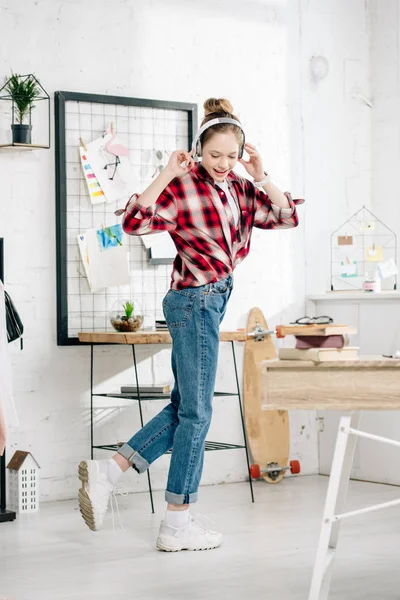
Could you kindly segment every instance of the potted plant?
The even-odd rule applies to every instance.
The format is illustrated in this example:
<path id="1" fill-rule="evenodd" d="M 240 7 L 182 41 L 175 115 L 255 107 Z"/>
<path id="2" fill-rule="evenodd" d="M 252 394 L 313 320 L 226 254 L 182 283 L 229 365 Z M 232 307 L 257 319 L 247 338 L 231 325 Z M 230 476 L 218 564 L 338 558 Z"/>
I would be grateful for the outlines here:
<path id="1" fill-rule="evenodd" d="M 11 124 L 12 132 L 12 139 L 13 143 L 26 144 L 31 144 L 31 134 L 32 126 L 29 119 L 29 125 L 23 122 L 33 109 L 33 102 L 40 97 L 41 90 L 35 77 L 29 76 L 25 77 L 17 74 L 12 73 L 11 77 L 6 83 L 5 88 L 9 94 L 14 106 L 16 123 Z"/>
<path id="2" fill-rule="evenodd" d="M 139 330 L 143 323 L 144 316 L 138 306 L 138 302 L 130 301 L 123 301 L 118 300 L 113 306 L 110 312 L 110 320 L 111 324 L 116 331 L 123 332 L 133 332 Z"/>

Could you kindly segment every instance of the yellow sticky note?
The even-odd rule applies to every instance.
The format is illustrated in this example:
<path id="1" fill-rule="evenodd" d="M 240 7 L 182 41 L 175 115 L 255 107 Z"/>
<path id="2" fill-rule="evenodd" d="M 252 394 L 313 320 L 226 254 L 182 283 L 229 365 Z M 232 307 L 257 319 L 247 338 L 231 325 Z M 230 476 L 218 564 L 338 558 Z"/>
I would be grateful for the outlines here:
<path id="1" fill-rule="evenodd" d="M 383 258 L 383 251 L 382 247 L 373 245 L 374 246 L 368 247 L 366 249 L 366 260 L 369 262 L 382 262 Z"/>

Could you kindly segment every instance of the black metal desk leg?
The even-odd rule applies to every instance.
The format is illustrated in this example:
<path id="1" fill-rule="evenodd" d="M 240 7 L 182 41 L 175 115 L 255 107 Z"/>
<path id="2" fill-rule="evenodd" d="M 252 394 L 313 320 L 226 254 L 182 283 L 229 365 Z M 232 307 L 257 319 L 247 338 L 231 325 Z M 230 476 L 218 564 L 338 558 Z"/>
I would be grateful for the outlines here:
<path id="1" fill-rule="evenodd" d="M 136 387 L 137 391 L 139 408 L 140 418 L 142 429 L 144 425 L 141 398 L 140 393 L 138 375 L 137 370 L 137 366 L 135 348 L 134 344 L 132 344 L 134 367 L 136 383 Z M 152 491 L 151 480 L 149 470 L 147 470 L 148 484 L 150 497 L 152 513 L 154 514 L 154 507 Z"/>
<path id="2" fill-rule="evenodd" d="M 245 446 L 247 463 L 248 470 L 249 476 L 249 482 L 251 494 L 252 502 L 254 502 L 254 497 L 250 467 L 249 455 L 247 439 L 244 420 L 240 389 L 237 368 L 235 350 L 233 341 L 231 341 L 232 352 L 234 364 L 238 398 L 242 425 Z"/>

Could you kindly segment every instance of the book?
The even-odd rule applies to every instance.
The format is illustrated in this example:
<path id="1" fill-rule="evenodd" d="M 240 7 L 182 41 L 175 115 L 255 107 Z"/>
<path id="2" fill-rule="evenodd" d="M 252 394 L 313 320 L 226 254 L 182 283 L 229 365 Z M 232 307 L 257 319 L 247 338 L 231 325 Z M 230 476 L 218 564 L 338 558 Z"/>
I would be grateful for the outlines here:
<path id="1" fill-rule="evenodd" d="M 277 326 L 278 337 L 283 337 L 287 335 L 304 336 L 319 336 L 342 335 L 351 335 L 357 333 L 357 328 L 342 324 L 331 324 L 317 325 L 313 324 L 311 325 L 292 325 L 284 326 L 286 325 Z"/>
<path id="2" fill-rule="evenodd" d="M 308 349 L 286 348 L 280 348 L 278 351 L 278 358 L 281 360 L 298 360 L 319 362 L 349 360 L 357 360 L 359 356 L 358 353 L 360 348 L 356 347 L 347 347 L 342 349 L 324 348 L 312 348 Z"/>
<path id="3" fill-rule="evenodd" d="M 140 398 L 143 400 L 153 399 L 156 400 L 167 400 L 170 398 L 170 394 L 144 392 L 140 392 Z M 138 392 L 117 392 L 119 398 L 120 397 L 125 398 L 138 399 L 139 397 L 137 393 Z M 113 396 L 113 394 L 110 395 Z"/>
<path id="4" fill-rule="evenodd" d="M 330 335 L 326 336 L 296 336 L 296 349 L 322 348 L 338 348 L 338 349 L 349 346 L 349 337 L 346 335 Z"/>
<path id="5" fill-rule="evenodd" d="M 152 386 L 145 386 L 139 385 L 139 390 L 140 394 L 168 394 L 172 391 L 170 385 Z M 137 394 L 137 386 L 133 384 L 131 385 L 121 386 L 121 393 Z"/>

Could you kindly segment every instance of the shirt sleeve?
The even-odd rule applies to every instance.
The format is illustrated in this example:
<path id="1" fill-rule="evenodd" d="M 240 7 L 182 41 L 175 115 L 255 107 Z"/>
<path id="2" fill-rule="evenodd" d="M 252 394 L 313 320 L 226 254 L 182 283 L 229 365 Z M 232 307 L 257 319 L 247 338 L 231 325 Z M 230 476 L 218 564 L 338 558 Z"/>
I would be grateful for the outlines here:
<path id="1" fill-rule="evenodd" d="M 289 204 L 289 208 L 282 208 L 272 203 L 268 195 L 263 191 L 256 188 L 252 182 L 247 181 L 248 189 L 247 191 L 249 196 L 253 196 L 255 202 L 254 226 L 263 229 L 284 229 L 297 227 L 299 221 L 296 206 L 305 202 L 303 199 L 292 199 L 290 192 L 284 192 Z"/>
<path id="2" fill-rule="evenodd" d="M 171 232 L 176 228 L 177 208 L 175 197 L 169 184 L 162 192 L 154 205 L 148 207 L 141 205 L 139 201 L 141 195 L 137 194 L 133 194 L 129 200 L 123 211 L 117 211 L 118 214 L 123 214 L 122 221 L 122 228 L 127 234 L 134 235 L 145 235 L 165 231 Z"/>

